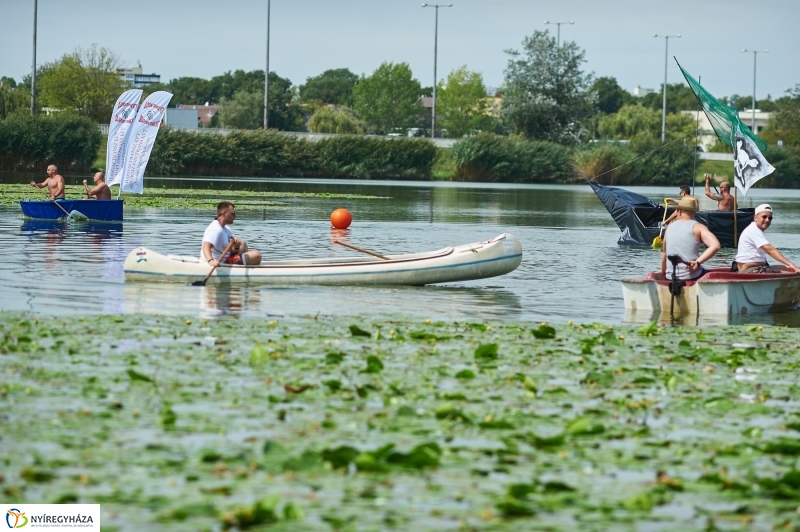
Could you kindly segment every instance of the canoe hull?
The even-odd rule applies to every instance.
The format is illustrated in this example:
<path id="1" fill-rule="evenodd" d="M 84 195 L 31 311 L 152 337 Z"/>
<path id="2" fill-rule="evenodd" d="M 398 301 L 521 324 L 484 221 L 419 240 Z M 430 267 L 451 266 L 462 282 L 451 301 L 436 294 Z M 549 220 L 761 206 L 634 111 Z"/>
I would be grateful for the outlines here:
<path id="1" fill-rule="evenodd" d="M 758 314 L 791 310 L 797 307 L 800 302 L 800 273 L 790 274 L 750 274 L 732 273 L 725 269 L 713 270 L 697 281 L 687 283 L 680 295 L 674 298 L 674 312 L 680 314 L 714 314 L 721 315 L 744 314 Z M 662 275 L 652 272 L 645 278 L 622 280 L 623 297 L 626 309 L 633 312 L 665 312 L 670 310 L 671 298 L 669 283 Z"/>
<path id="2" fill-rule="evenodd" d="M 65 209 L 68 213 L 77 210 L 91 220 L 102 221 L 123 221 L 123 203 L 122 199 L 102 200 L 95 200 L 81 199 L 79 200 L 59 200 L 58 204 Z M 32 219 L 53 220 L 67 217 L 62 210 L 50 200 L 19 200 L 24 216 Z"/>
<path id="3" fill-rule="evenodd" d="M 222 265 L 215 270 L 207 283 L 214 284 L 249 283 L 284 285 L 424 285 L 480 279 L 506 274 L 517 268 L 521 262 L 522 252 L 520 243 L 513 235 L 503 234 L 489 241 L 447 248 L 427 253 L 388 256 L 390 261 L 368 256 L 339 259 L 323 259 L 267 261 L 258 266 L 238 266 Z M 167 256 L 145 248 L 136 248 L 127 257 L 124 265 L 125 281 L 192 282 L 203 279 L 212 267 L 194 257 Z"/>

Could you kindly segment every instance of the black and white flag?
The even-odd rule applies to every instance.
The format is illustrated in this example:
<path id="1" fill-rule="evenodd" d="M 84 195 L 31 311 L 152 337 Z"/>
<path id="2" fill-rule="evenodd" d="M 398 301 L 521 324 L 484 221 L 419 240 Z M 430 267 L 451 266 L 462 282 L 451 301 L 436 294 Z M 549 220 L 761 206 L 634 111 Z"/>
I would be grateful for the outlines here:
<path id="1" fill-rule="evenodd" d="M 746 135 L 737 127 L 735 130 L 733 146 L 734 150 L 734 181 L 739 191 L 745 196 L 751 186 L 764 177 L 772 173 L 775 169 L 766 159 L 750 137 Z"/>

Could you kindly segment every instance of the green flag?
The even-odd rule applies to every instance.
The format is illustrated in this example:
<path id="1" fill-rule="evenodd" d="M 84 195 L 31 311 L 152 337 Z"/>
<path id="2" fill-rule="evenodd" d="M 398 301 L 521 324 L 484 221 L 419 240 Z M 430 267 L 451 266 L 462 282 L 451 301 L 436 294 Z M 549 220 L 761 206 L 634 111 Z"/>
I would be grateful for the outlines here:
<path id="1" fill-rule="evenodd" d="M 754 144 L 763 152 L 768 148 L 765 141 L 753 133 L 739 118 L 737 110 L 719 101 L 704 88 L 685 70 L 678 64 L 688 84 L 701 104 L 704 112 L 708 118 L 718 138 L 724 143 L 734 149 L 737 131 L 751 139 Z"/>

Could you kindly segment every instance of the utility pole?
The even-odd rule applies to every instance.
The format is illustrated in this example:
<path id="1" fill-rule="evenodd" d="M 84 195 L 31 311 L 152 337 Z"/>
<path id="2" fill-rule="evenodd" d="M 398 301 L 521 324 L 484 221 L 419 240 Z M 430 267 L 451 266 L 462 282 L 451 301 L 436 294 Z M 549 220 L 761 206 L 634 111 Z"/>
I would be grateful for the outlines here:
<path id="1" fill-rule="evenodd" d="M 668 42 L 669 38 L 680 38 L 681 34 L 673 35 L 660 35 L 656 34 L 652 36 L 655 38 L 661 37 L 665 38 L 665 73 L 663 89 L 662 119 L 662 131 L 661 140 L 664 144 L 666 136 L 666 102 L 667 80 L 668 54 Z"/>
<path id="2" fill-rule="evenodd" d="M 549 25 L 553 24 L 557 25 L 557 48 L 560 48 L 560 27 L 562 24 L 566 24 L 571 25 L 575 23 L 573 21 L 563 22 L 558 22 L 544 21 L 544 25 Z"/>
<path id="3" fill-rule="evenodd" d="M 270 6 L 271 0 L 267 0 L 267 20 L 266 43 L 266 55 L 265 78 L 264 108 L 264 129 L 268 130 L 268 106 L 269 98 L 268 94 L 269 80 L 269 52 L 270 30 Z"/>
<path id="4" fill-rule="evenodd" d="M 755 121 L 756 99 L 756 59 L 758 53 L 768 53 L 768 50 L 751 50 L 743 49 L 742 51 L 745 53 L 753 53 L 754 57 L 754 68 L 753 85 L 752 108 L 751 110 L 752 114 L 751 124 L 751 128 L 754 134 L 757 134 L 756 129 Z"/>
<path id="5" fill-rule="evenodd" d="M 437 90 L 437 65 L 438 43 L 438 9 L 441 7 L 452 7 L 454 4 L 431 4 L 423 3 L 422 7 L 435 7 L 435 29 L 434 52 L 434 71 L 433 92 L 432 115 L 432 119 L 431 138 L 434 139 L 435 135 L 436 108 Z"/>
<path id="6" fill-rule="evenodd" d="M 31 105 L 30 109 L 31 115 L 35 115 L 36 105 L 36 59 L 37 37 L 37 8 L 38 0 L 34 0 L 33 27 L 33 41 L 31 85 Z"/>

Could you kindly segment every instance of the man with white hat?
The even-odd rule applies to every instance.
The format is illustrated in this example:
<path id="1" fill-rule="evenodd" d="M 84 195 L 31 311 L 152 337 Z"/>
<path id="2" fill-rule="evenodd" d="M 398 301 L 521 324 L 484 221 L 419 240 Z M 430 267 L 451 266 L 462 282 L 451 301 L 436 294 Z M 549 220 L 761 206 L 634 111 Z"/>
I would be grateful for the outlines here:
<path id="1" fill-rule="evenodd" d="M 791 273 L 800 270 L 776 248 L 769 243 L 764 234 L 765 230 L 770 227 L 774 215 L 770 204 L 761 204 L 756 207 L 753 222 L 744 229 L 739 240 L 737 253 L 734 259 L 740 273 Z M 768 255 L 785 266 L 770 266 L 766 260 Z"/>
<path id="2" fill-rule="evenodd" d="M 702 266 L 718 252 L 721 247 L 717 238 L 706 226 L 694 220 L 694 215 L 698 210 L 698 202 L 695 198 L 684 197 L 677 203 L 677 218 L 667 227 L 664 238 L 661 265 L 661 273 L 671 280 L 672 272 L 667 270 L 667 255 L 679 255 L 684 262 L 677 265 L 674 271 L 677 280 L 687 280 L 699 278 L 706 272 Z M 700 243 L 705 244 L 706 248 L 700 255 Z"/>

